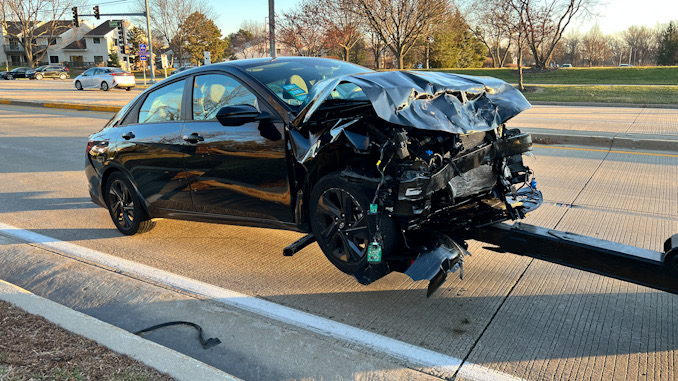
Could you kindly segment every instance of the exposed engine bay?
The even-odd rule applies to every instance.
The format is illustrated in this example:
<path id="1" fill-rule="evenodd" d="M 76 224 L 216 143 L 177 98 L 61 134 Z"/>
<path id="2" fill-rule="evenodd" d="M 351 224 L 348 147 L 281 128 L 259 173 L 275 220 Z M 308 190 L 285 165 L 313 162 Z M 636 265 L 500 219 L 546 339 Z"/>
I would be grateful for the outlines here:
<path id="1" fill-rule="evenodd" d="M 362 284 L 368 284 L 393 271 L 403 271 L 414 280 L 430 280 L 428 296 L 443 283 L 447 273 L 462 269 L 464 256 L 468 254 L 465 240 L 471 238 L 474 228 L 510 219 L 520 219 L 540 205 L 542 198 L 531 170 L 523 164 L 522 155 L 529 154 L 532 144 L 530 135 L 506 127 L 505 122 L 530 106 L 522 94 L 506 83 L 492 78 L 480 78 L 438 73 L 385 72 L 342 77 L 315 84 L 290 133 L 293 156 L 306 174 L 304 181 L 310 183 L 334 169 L 346 183 L 357 184 L 368 193 L 369 238 L 351 242 L 364 255 L 353 258 L 360 266 L 342 270 L 353 274 Z M 395 222 L 396 230 L 382 229 L 385 219 Z M 326 254 L 328 246 L 319 241 Z"/>

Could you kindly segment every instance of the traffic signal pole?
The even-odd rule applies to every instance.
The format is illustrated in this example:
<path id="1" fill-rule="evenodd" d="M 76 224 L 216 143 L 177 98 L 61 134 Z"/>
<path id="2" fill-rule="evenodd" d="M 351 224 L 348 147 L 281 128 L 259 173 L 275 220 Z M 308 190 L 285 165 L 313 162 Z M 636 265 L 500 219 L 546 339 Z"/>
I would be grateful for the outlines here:
<path id="1" fill-rule="evenodd" d="M 149 11 L 149 7 L 148 0 L 145 0 L 145 5 L 146 11 L 143 13 L 100 13 L 100 9 L 99 6 L 93 6 L 94 14 L 78 14 L 77 6 L 72 8 L 73 14 L 73 23 L 77 28 L 79 25 L 79 16 L 93 16 L 98 19 L 102 16 L 142 16 L 146 17 L 147 31 L 147 35 L 150 58 L 150 66 L 151 78 L 150 83 L 155 83 L 155 79 L 154 66 L 155 66 L 153 54 L 151 31 L 150 24 Z M 129 65 L 129 59 L 128 62 Z"/>

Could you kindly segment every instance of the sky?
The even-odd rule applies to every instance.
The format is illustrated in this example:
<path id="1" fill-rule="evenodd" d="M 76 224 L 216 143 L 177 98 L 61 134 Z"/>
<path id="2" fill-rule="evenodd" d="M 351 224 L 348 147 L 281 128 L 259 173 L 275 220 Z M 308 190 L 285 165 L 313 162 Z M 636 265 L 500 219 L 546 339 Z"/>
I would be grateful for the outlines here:
<path id="1" fill-rule="evenodd" d="M 672 20 L 678 20 L 678 0 L 601 0 L 603 3 L 594 11 L 598 16 L 592 19 L 582 20 L 572 25 L 573 29 L 580 29 L 582 33 L 587 31 L 597 22 L 604 34 L 610 34 L 622 31 L 632 25 L 642 25 L 654 27 L 659 23 L 666 23 Z M 207 0 L 212 6 L 217 17 L 215 21 L 224 36 L 237 31 L 244 20 L 252 20 L 263 23 L 268 14 L 268 0 Z M 280 13 L 295 7 L 299 0 L 275 0 L 276 13 Z M 100 4 L 109 3 L 108 7 L 121 7 L 125 4 L 130 4 L 138 0 L 100 0 Z M 89 0 L 90 4 L 96 5 L 98 0 Z M 456 2 L 461 4 L 465 0 L 459 0 Z"/>

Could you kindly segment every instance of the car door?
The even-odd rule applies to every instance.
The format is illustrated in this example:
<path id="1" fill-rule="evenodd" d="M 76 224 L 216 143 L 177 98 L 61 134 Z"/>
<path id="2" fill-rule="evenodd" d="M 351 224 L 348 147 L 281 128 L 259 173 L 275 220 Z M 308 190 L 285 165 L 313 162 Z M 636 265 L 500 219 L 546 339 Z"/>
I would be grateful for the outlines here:
<path id="1" fill-rule="evenodd" d="M 80 78 L 78 79 L 83 87 L 85 88 L 87 87 L 91 87 L 92 79 L 93 76 L 96 70 L 95 68 L 90 68 L 81 74 Z"/>
<path id="2" fill-rule="evenodd" d="M 181 80 L 171 82 L 152 91 L 132 109 L 122 122 L 120 139 L 117 147 L 115 160 L 123 166 L 131 176 L 139 191 L 151 208 L 191 210 L 193 206 L 183 162 L 181 131 L 184 123 L 182 111 L 183 95 L 186 79 Z"/>
<path id="3" fill-rule="evenodd" d="M 186 167 L 191 176 L 191 190 L 196 211 L 248 218 L 274 220 L 289 222 L 293 220 L 286 154 L 283 136 L 284 126 L 281 118 L 266 104 L 256 97 L 253 91 L 233 77 L 224 73 L 208 73 L 192 77 L 190 110 L 182 135 L 187 144 Z M 217 113 L 223 106 L 250 105 L 267 114 L 269 117 L 229 126 L 222 126 L 216 118 Z"/>

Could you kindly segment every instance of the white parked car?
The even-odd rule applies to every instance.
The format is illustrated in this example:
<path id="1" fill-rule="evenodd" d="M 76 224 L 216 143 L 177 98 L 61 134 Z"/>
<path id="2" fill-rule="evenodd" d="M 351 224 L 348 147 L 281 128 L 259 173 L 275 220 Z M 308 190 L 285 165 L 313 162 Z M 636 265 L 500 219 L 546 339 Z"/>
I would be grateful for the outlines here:
<path id="1" fill-rule="evenodd" d="M 90 68 L 74 79 L 74 85 L 76 89 L 81 90 L 85 88 L 99 88 L 104 91 L 107 91 L 111 88 L 124 88 L 128 91 L 136 85 L 135 78 L 133 74 L 122 69 L 113 67 L 99 67 L 95 68 Z"/>

